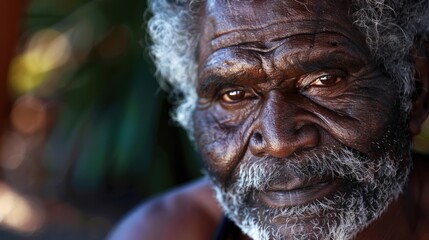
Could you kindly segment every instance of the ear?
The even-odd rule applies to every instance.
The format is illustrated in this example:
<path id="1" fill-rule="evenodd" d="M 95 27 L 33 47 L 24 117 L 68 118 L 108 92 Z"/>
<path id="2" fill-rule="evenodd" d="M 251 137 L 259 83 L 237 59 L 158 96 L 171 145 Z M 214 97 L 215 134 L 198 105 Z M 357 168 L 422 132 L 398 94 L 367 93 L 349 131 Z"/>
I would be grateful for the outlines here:
<path id="1" fill-rule="evenodd" d="M 410 114 L 409 129 L 413 136 L 419 134 L 423 123 L 429 115 L 429 53 L 429 43 L 426 41 L 416 48 L 416 53 L 413 57 L 415 62 L 415 93 L 413 99 L 413 106 Z"/>

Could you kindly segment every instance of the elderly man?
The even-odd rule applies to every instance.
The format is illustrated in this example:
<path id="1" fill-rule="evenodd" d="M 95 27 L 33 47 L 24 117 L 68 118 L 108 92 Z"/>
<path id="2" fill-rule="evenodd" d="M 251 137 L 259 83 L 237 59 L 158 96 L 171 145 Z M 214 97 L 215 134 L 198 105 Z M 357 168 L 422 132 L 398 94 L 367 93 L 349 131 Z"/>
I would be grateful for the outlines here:
<path id="1" fill-rule="evenodd" d="M 208 0 L 204 1 L 168 0 L 153 0 L 152 5 L 153 17 L 148 24 L 154 44 L 152 51 L 160 73 L 183 98 L 179 103 L 175 118 L 189 131 L 203 158 L 209 178 L 157 198 L 142 206 L 113 233 L 112 239 L 378 239 L 429 239 L 428 215 L 429 211 L 429 167 L 424 156 L 410 153 L 412 136 L 418 133 L 429 112 L 428 90 L 429 78 L 428 44 L 429 16 L 429 1 L 379 0 L 331 0 L 309 1 L 287 0 Z M 220 205 L 213 200 L 215 194 Z"/>

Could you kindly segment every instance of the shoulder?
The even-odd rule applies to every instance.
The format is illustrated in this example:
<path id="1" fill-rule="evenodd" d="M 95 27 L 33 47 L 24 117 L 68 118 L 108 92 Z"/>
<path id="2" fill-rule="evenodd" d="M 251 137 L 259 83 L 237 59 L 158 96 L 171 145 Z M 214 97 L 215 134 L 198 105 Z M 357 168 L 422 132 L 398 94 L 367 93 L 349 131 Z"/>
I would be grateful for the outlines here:
<path id="1" fill-rule="evenodd" d="M 112 233 L 108 239 L 113 240 L 127 239 L 131 240 L 136 239 L 157 239 L 161 240 L 166 239 L 184 239 L 188 240 L 199 239 L 210 239 L 220 220 L 222 212 L 214 197 L 214 193 L 208 180 L 202 179 L 154 198 L 143 204 L 133 211 L 124 219 Z"/>

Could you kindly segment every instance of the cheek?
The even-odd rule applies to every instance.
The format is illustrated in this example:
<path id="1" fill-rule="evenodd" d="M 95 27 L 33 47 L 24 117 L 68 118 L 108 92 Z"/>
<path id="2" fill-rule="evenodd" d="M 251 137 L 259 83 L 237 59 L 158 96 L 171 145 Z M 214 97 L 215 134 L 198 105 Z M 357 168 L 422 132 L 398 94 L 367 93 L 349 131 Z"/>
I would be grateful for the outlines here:
<path id="1" fill-rule="evenodd" d="M 343 144 L 347 146 L 355 149 L 372 157 L 376 157 L 383 153 L 389 146 L 392 140 L 387 136 L 393 132 L 390 130 L 399 124 L 399 117 L 398 98 L 394 86 L 388 86 L 381 84 L 379 88 L 373 84 L 366 83 L 364 87 L 357 87 L 346 92 L 346 94 L 337 96 L 331 99 L 323 99 L 323 102 L 318 100 L 323 110 L 317 110 L 318 117 L 322 119 L 328 128 L 328 132 L 336 139 Z"/>
<path id="2" fill-rule="evenodd" d="M 194 136 L 199 150 L 209 173 L 218 181 L 222 183 L 226 182 L 229 179 L 238 163 L 242 152 L 246 145 L 246 138 L 242 129 L 244 129 L 244 124 L 236 119 L 234 125 L 230 124 L 221 124 L 225 119 L 220 117 L 216 112 L 209 109 L 202 110 L 198 109 L 194 112 L 194 127 L 195 131 Z"/>

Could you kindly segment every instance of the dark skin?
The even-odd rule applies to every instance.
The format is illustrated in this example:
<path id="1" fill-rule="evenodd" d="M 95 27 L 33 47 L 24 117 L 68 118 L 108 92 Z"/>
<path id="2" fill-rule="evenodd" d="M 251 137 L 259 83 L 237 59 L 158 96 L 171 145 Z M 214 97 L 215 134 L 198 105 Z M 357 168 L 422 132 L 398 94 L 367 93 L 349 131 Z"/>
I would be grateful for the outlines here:
<path id="1" fill-rule="evenodd" d="M 311 10 L 293 1 L 287 4 L 263 1 L 264 9 L 256 3 L 247 5 L 242 3 L 224 5 L 220 4 L 214 9 L 209 9 L 205 22 L 207 26 L 201 38 L 199 64 L 200 68 L 198 91 L 200 99 L 198 108 L 195 113 L 196 138 L 206 162 L 219 178 L 220 181 L 227 181 L 239 164 L 250 157 L 267 155 L 282 158 L 317 147 L 343 145 L 353 148 L 374 158 L 380 153 L 380 146 L 371 145 L 382 133 L 395 112 L 391 108 L 397 95 L 396 88 L 389 79 L 370 63 L 371 59 L 363 38 L 356 30 L 348 32 L 344 29 L 353 29 L 348 17 L 337 13 L 347 12 L 348 6 L 343 4 L 327 6 L 322 1 Z M 217 12 L 227 13 L 227 9 L 255 14 L 236 19 L 228 19 Z M 258 22 L 268 9 L 278 9 L 278 13 L 266 14 L 263 22 Z M 300 9 L 292 15 L 285 9 L 291 7 Z M 266 25 L 272 24 L 273 31 L 265 32 Z M 235 37 L 245 35 L 244 41 Z M 247 27 L 244 20 L 252 20 Z M 281 26 L 288 26 L 289 31 L 285 31 Z"/>
<path id="2" fill-rule="evenodd" d="M 238 167 L 246 161 L 265 156 L 284 158 L 294 155 L 303 155 L 309 150 L 345 146 L 376 159 L 384 151 L 396 152 L 402 150 L 389 148 L 387 139 L 396 137 L 385 132 L 398 126 L 397 87 L 373 62 L 364 38 L 354 26 L 348 13 L 349 5 L 348 1 L 313 1 L 305 5 L 291 0 L 284 1 L 210 1 L 201 14 L 201 35 L 198 60 L 199 66 L 198 85 L 199 103 L 194 115 L 197 144 L 209 171 L 220 184 L 225 185 L 234 180 Z M 222 215 L 222 211 L 215 201 L 208 181 L 204 179 L 199 183 L 158 198 L 144 205 L 112 235 L 111 239 L 210 239 Z M 421 155 L 413 157 L 415 166 L 405 191 L 400 197 L 392 203 L 384 214 L 358 235 L 356 239 L 429 239 L 429 232 L 427 228 L 429 208 L 429 167 Z M 409 135 L 419 134 L 422 123 L 428 114 L 428 103 L 429 65 L 426 47 L 415 47 L 416 76 L 423 90 L 416 97 L 409 120 Z M 304 195 L 292 200 L 287 205 L 293 205 L 314 200 L 315 196 Z M 327 188 L 320 190 L 317 196 L 324 196 L 337 188 Z M 262 204 L 273 203 L 268 200 Z"/>

